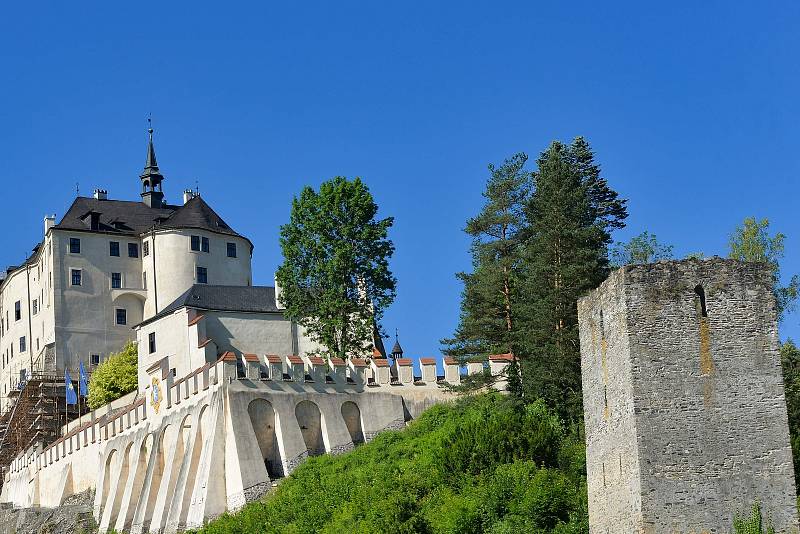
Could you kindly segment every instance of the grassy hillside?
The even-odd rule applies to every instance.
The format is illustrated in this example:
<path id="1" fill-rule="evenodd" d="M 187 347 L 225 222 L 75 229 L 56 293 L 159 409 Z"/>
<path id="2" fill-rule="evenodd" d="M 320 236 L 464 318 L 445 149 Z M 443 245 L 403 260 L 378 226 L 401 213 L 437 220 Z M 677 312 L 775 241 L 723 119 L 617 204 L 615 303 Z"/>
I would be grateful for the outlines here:
<path id="1" fill-rule="evenodd" d="M 487 394 L 433 407 L 403 431 L 381 433 L 375 440 L 345 455 L 314 457 L 302 465 L 264 500 L 250 504 L 236 514 L 222 516 L 199 531 L 206 534 L 279 532 L 283 533 L 350 532 L 492 533 L 545 532 L 569 533 L 588 532 L 584 445 L 569 434 L 556 417 L 541 403 L 526 405 L 497 394 Z"/>

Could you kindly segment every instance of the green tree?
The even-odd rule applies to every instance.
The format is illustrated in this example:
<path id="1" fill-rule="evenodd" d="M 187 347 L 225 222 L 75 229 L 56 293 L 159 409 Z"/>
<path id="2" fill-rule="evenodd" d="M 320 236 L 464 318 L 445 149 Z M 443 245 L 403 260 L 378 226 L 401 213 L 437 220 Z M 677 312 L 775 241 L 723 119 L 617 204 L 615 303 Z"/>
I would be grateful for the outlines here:
<path id="1" fill-rule="evenodd" d="M 89 407 L 94 410 L 137 389 L 138 383 L 138 370 L 137 366 L 138 358 L 137 345 L 131 340 L 123 348 L 120 352 L 110 354 L 107 360 L 100 364 L 91 375 L 88 387 L 88 397 L 87 402 Z"/>
<path id="2" fill-rule="evenodd" d="M 785 234 L 777 233 L 772 237 L 769 233 L 769 223 L 768 219 L 757 220 L 753 217 L 747 217 L 734 231 L 729 240 L 729 257 L 750 262 L 765 262 L 770 266 L 773 276 L 773 289 L 777 303 L 777 311 L 779 320 L 783 319 L 785 312 L 793 310 L 800 287 L 800 280 L 797 275 L 792 276 L 788 285 L 781 285 L 780 261 L 783 259 Z"/>
<path id="3" fill-rule="evenodd" d="M 800 489 L 800 351 L 793 341 L 790 339 L 781 344 L 780 352 L 787 408 L 791 447 L 792 445 L 796 486 Z"/>
<path id="4" fill-rule="evenodd" d="M 463 283 L 460 319 L 454 338 L 442 340 L 447 353 L 464 360 L 484 357 L 489 354 L 514 352 L 513 340 L 519 296 L 518 291 L 521 258 L 519 253 L 526 224 L 524 208 L 531 192 L 531 173 L 525 169 L 527 155 L 519 152 L 499 166 L 489 165 L 490 176 L 483 194 L 486 200 L 481 212 L 475 217 L 468 220 L 464 231 L 472 237 L 471 252 L 473 268 L 471 273 L 461 272 L 456 275 Z"/>
<path id="5" fill-rule="evenodd" d="M 585 140 L 578 138 L 569 146 L 556 141 L 540 156 L 534 178 L 535 189 L 527 209 L 527 217 L 530 222 L 529 235 L 525 245 L 524 300 L 523 322 L 518 343 L 522 360 L 522 376 L 526 395 L 531 398 L 543 398 L 566 418 L 579 420 L 581 412 L 580 362 L 577 317 L 577 298 L 599 285 L 608 273 L 608 246 L 611 241 L 611 230 L 622 227 L 627 216 L 626 201 L 619 198 L 600 175 L 591 150 Z"/>
<path id="6" fill-rule="evenodd" d="M 371 355 L 374 328 L 380 329 L 380 320 L 386 307 L 395 299 L 396 281 L 389 269 L 389 259 L 395 251 L 387 230 L 393 225 L 393 218 L 376 219 L 378 208 L 366 185 L 358 178 L 351 181 L 343 177 L 337 177 L 322 184 L 318 192 L 306 186 L 293 201 L 289 223 L 281 227 L 280 240 L 284 261 L 277 271 L 286 317 L 305 327 L 310 337 L 324 346 L 323 355 L 342 357 Z"/>
<path id="7" fill-rule="evenodd" d="M 645 231 L 640 234 L 631 238 L 628 242 L 619 242 L 614 245 L 610 252 L 610 262 L 612 267 L 617 268 L 625 265 L 649 263 L 673 258 L 673 246 L 663 244 L 658 242 L 655 234 Z"/>

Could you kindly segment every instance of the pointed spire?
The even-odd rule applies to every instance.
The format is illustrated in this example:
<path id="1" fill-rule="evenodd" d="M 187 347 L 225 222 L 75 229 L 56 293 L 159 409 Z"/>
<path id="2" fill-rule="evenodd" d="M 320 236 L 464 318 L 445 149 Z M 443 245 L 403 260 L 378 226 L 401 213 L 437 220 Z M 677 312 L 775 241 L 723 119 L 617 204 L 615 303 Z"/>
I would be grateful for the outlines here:
<path id="1" fill-rule="evenodd" d="M 153 141 L 153 130 L 151 122 L 151 118 L 148 118 L 148 131 L 149 137 L 147 158 L 143 173 L 139 176 L 143 180 L 149 180 L 150 187 L 154 188 L 163 180 L 163 176 L 160 172 L 158 166 Z"/>

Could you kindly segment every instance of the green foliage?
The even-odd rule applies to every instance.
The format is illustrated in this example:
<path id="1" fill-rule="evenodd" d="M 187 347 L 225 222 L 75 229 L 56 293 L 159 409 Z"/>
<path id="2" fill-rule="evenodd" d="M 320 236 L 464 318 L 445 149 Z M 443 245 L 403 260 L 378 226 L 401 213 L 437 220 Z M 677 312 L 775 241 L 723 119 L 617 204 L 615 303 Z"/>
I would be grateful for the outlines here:
<path id="1" fill-rule="evenodd" d="M 655 234 L 645 231 L 640 234 L 631 238 L 628 242 L 618 242 L 613 246 L 610 252 L 610 260 L 611 266 L 617 268 L 625 265 L 649 263 L 672 258 L 673 250 L 673 245 L 665 245 L 658 242 Z"/>
<path id="2" fill-rule="evenodd" d="M 766 262 L 770 267 L 773 274 L 773 286 L 777 304 L 777 309 L 779 320 L 783 318 L 785 312 L 793 310 L 800 289 L 800 278 L 796 275 L 792 276 L 788 285 L 781 285 L 780 261 L 783 259 L 785 234 L 780 233 L 770 236 L 768 219 L 757 220 L 753 217 L 747 217 L 729 238 L 729 257 L 750 262 Z"/>
<path id="3" fill-rule="evenodd" d="M 226 514 L 201 529 L 202 534 L 281 532 L 298 533 L 375 533 L 502 533 L 531 532 L 588 533 L 585 461 L 582 443 L 563 428 L 557 417 L 540 401 L 527 406 L 512 398 L 497 393 L 466 397 L 453 404 L 433 406 L 402 432 L 383 432 L 371 442 L 343 455 L 314 457 L 302 465 L 270 495 L 260 502 L 251 503 L 235 514 Z"/>
<path id="4" fill-rule="evenodd" d="M 393 225 L 393 218 L 376 219 L 378 208 L 366 185 L 358 178 L 351 181 L 343 177 L 337 177 L 322 184 L 318 192 L 306 186 L 293 201 L 289 223 L 282 226 L 280 239 L 284 260 L 276 275 L 281 288 L 287 317 L 304 326 L 311 337 L 327 348 L 324 355 L 343 357 L 371 354 L 373 329 L 379 327 L 383 311 L 395 298 L 396 281 L 389 269 L 388 261 L 395 249 L 388 237 L 388 229 Z"/>
<path id="5" fill-rule="evenodd" d="M 468 221 L 464 231 L 472 238 L 471 251 L 473 269 L 472 273 L 458 272 L 457 276 L 463 283 L 460 321 L 453 338 L 442 340 L 446 352 L 464 362 L 470 359 L 483 359 L 490 354 L 504 354 L 514 351 L 513 341 L 519 294 L 520 250 L 527 225 L 524 209 L 531 192 L 531 173 L 524 169 L 528 156 L 520 152 L 497 167 L 489 165 L 490 176 L 484 194 L 486 201 L 480 213 Z"/>
<path id="6" fill-rule="evenodd" d="M 138 384 L 138 372 L 137 368 L 138 356 L 136 344 L 130 340 L 120 352 L 110 354 L 107 360 L 100 364 L 91 375 L 88 387 L 88 406 L 92 409 L 96 409 L 135 390 Z"/>
<path id="7" fill-rule="evenodd" d="M 744 517 L 737 514 L 734 519 L 734 530 L 735 534 L 775 534 L 775 530 L 771 523 L 768 519 L 765 532 L 760 505 L 757 501 L 753 506 L 749 517 Z"/>
<path id="8" fill-rule="evenodd" d="M 598 286 L 607 275 L 609 270 L 607 248 L 611 241 L 611 230 L 622 227 L 627 216 L 626 201 L 619 198 L 602 177 L 588 143 L 579 137 L 570 146 L 555 141 L 540 157 L 534 179 L 535 189 L 526 211 L 530 226 L 524 252 L 523 290 L 526 300 L 521 308 L 520 335 L 517 345 L 521 362 L 525 395 L 530 398 L 543 398 L 567 420 L 578 420 L 582 417 L 579 348 L 577 314 L 577 298 Z"/>
<path id="9" fill-rule="evenodd" d="M 796 486 L 800 489 L 800 350 L 790 338 L 780 346 L 780 351 L 787 408 L 791 447 L 793 452 L 795 479 Z"/>

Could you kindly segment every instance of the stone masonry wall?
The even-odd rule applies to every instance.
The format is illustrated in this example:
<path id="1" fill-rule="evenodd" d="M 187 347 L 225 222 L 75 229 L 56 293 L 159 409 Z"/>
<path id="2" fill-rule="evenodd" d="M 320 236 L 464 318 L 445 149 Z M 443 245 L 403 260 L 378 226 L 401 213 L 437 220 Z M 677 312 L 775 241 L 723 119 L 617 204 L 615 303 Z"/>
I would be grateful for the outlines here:
<path id="1" fill-rule="evenodd" d="M 629 379 L 632 386 L 634 425 L 638 454 L 641 510 L 636 510 L 637 501 L 611 500 L 595 490 L 610 450 L 630 450 L 630 438 L 625 432 L 602 432 L 603 425 L 587 414 L 587 461 L 590 484 L 590 522 L 592 532 L 697 533 L 729 533 L 735 512 L 746 511 L 757 499 L 779 532 L 797 532 L 796 499 L 785 402 L 778 350 L 778 334 L 769 270 L 763 265 L 713 258 L 627 267 L 615 273 L 600 289 L 581 302 L 582 353 L 589 349 L 592 323 L 586 319 L 622 293 L 625 299 L 626 321 L 609 324 L 619 333 L 609 334 L 610 348 L 615 335 L 628 338 Z M 600 401 L 591 386 L 584 392 L 586 413 L 597 413 Z M 610 423 L 614 421 L 614 403 L 627 401 L 626 382 L 620 399 L 609 389 Z M 589 353 L 582 355 L 585 374 L 597 373 Z M 609 528 L 609 522 L 598 514 L 615 518 L 624 530 Z M 622 518 L 629 513 L 636 527 L 630 531 Z M 609 351 L 609 370 L 613 370 L 614 351 Z M 592 379 L 585 375 L 584 386 Z"/>
<path id="2" fill-rule="evenodd" d="M 626 314 L 622 271 L 616 271 L 606 283 L 602 292 L 596 292 L 579 303 L 579 313 L 585 424 L 586 432 L 589 505 L 591 532 L 604 534 L 635 532 L 641 522 L 641 492 L 629 353 Z"/>

